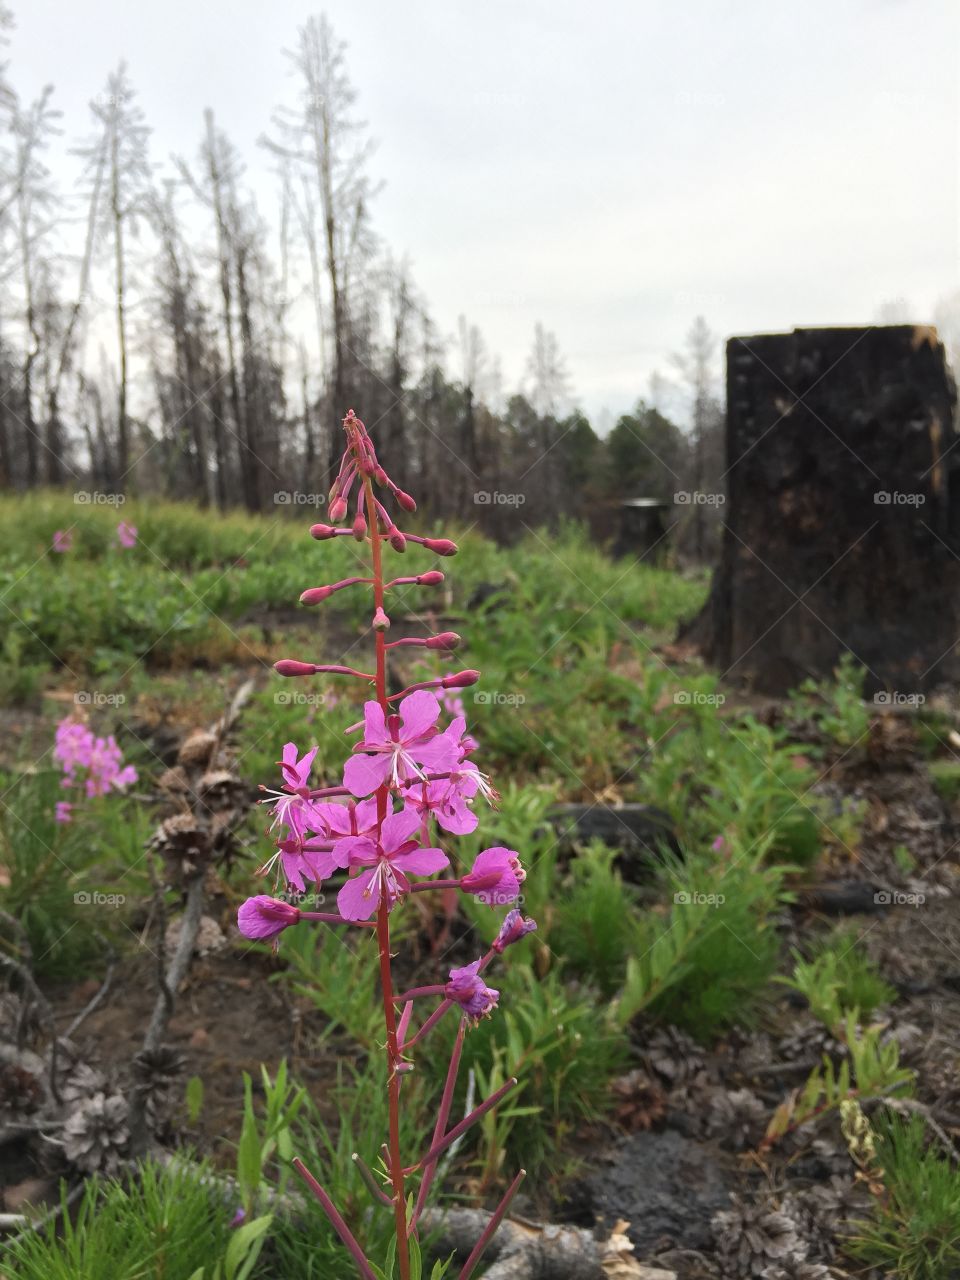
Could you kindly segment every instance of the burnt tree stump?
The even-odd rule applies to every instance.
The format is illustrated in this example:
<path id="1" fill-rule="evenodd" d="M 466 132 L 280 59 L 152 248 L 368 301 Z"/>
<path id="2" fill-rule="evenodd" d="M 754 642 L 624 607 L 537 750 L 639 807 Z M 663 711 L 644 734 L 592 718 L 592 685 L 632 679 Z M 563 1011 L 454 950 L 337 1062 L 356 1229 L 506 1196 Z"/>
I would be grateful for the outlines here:
<path id="1" fill-rule="evenodd" d="M 847 650 L 866 667 L 865 692 L 919 692 L 957 676 L 956 650 L 960 634 L 960 455 L 953 415 L 956 393 L 935 329 L 902 325 L 861 329 L 835 328 L 731 339 L 727 345 L 727 495 L 721 556 L 707 604 L 685 633 L 723 674 L 762 692 L 782 694 L 808 676 L 827 676 Z"/>

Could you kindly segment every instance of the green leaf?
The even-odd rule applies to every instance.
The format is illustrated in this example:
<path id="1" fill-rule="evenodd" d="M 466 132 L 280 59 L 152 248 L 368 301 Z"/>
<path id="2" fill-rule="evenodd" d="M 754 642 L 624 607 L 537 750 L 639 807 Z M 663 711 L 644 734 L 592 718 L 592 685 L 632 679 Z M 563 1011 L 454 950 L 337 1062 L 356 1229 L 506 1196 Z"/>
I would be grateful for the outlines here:
<path id="1" fill-rule="evenodd" d="M 196 1124 L 202 1109 L 204 1097 L 204 1086 L 201 1076 L 193 1075 L 187 1082 L 185 1098 L 189 1122 L 192 1126 Z"/>
<path id="2" fill-rule="evenodd" d="M 263 1242 L 261 1238 L 268 1229 L 272 1221 L 273 1215 L 267 1214 L 237 1228 L 226 1251 L 225 1260 L 227 1280 L 243 1280 L 248 1275 L 260 1251 Z M 249 1253 L 259 1241 L 259 1246 L 251 1258 Z M 246 1264 L 239 1270 L 246 1259 Z"/>

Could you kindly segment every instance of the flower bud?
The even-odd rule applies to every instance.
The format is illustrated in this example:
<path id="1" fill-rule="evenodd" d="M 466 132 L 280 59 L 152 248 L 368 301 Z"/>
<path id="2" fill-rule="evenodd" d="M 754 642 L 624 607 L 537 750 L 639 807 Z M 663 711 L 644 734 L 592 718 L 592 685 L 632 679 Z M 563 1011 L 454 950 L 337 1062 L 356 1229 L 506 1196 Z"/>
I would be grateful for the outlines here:
<path id="1" fill-rule="evenodd" d="M 384 632 L 389 629 L 390 621 L 382 607 L 377 607 L 372 623 L 372 627 L 375 631 Z"/>
<path id="2" fill-rule="evenodd" d="M 352 527 L 353 536 L 356 541 L 361 542 L 365 539 L 367 528 L 367 523 L 362 512 L 358 511 Z"/>
<path id="3" fill-rule="evenodd" d="M 333 593 L 333 589 L 331 585 L 326 585 L 305 590 L 299 598 L 301 603 L 305 605 L 314 605 L 328 598 Z"/>
<path id="4" fill-rule="evenodd" d="M 457 554 L 458 548 L 456 544 L 450 540 L 446 539 L 439 539 L 425 538 L 422 543 L 427 549 L 441 556 L 451 556 Z"/>
<path id="5" fill-rule="evenodd" d="M 313 675 L 319 670 L 315 664 L 292 660 L 280 660 L 274 664 L 274 669 L 283 677 L 293 677 Z"/>
<path id="6" fill-rule="evenodd" d="M 416 577 L 416 583 L 419 585 L 426 585 L 431 586 L 438 585 L 444 581 L 445 576 L 443 572 L 434 570 L 421 574 Z"/>
<path id="7" fill-rule="evenodd" d="M 518 909 L 512 909 L 505 917 L 497 936 L 492 945 L 495 951 L 502 954 L 506 947 L 512 945 L 537 928 L 536 922 L 530 918 L 524 919 Z"/>
<path id="8" fill-rule="evenodd" d="M 310 528 L 310 532 L 311 536 L 318 540 L 324 540 L 332 538 L 336 536 L 337 530 L 333 525 L 321 523 L 315 523 Z"/>
<path id="9" fill-rule="evenodd" d="M 441 683 L 443 688 L 460 688 L 470 686 L 478 682 L 481 672 L 471 669 L 467 669 L 457 673 L 443 677 Z"/>
<path id="10" fill-rule="evenodd" d="M 377 483 L 382 486 L 386 486 L 389 482 L 387 474 L 379 464 L 376 464 L 373 472 L 373 476 Z"/>
<path id="11" fill-rule="evenodd" d="M 330 519 L 336 523 L 344 519 L 347 513 L 348 505 L 346 499 L 340 496 L 332 500 L 329 510 Z"/>
<path id="12" fill-rule="evenodd" d="M 282 900 L 263 895 L 248 898 L 240 908 L 238 914 L 238 927 L 245 937 L 256 940 L 274 938 L 286 928 L 298 922 L 301 917 L 301 911 L 296 907 Z"/>
<path id="13" fill-rule="evenodd" d="M 451 651 L 457 648 L 461 642 L 461 638 L 457 633 L 451 632 L 445 632 L 426 638 L 425 647 L 432 650 Z"/>
<path id="14" fill-rule="evenodd" d="M 417 505 L 413 497 L 404 491 L 397 489 L 394 495 L 401 508 L 407 512 L 411 513 L 416 511 Z"/>
<path id="15" fill-rule="evenodd" d="M 393 528 L 389 534 L 389 540 L 391 545 L 396 551 L 401 553 L 405 551 L 406 547 L 406 539 L 402 532 L 397 528 Z"/>

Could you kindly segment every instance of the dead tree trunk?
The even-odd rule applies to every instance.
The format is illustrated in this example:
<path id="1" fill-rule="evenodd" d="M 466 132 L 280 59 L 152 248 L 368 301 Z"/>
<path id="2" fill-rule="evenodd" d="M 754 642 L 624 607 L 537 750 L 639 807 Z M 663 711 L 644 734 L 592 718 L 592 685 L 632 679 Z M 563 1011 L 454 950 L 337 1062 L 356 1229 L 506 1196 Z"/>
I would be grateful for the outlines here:
<path id="1" fill-rule="evenodd" d="M 721 558 L 706 607 L 686 632 L 723 674 L 764 692 L 783 693 L 808 676 L 826 676 L 847 650 L 866 667 L 865 692 L 917 693 L 955 675 L 960 623 L 960 460 L 953 418 L 955 392 L 935 330 L 904 325 L 864 329 L 826 329 L 731 339 L 727 346 L 727 492 Z"/>

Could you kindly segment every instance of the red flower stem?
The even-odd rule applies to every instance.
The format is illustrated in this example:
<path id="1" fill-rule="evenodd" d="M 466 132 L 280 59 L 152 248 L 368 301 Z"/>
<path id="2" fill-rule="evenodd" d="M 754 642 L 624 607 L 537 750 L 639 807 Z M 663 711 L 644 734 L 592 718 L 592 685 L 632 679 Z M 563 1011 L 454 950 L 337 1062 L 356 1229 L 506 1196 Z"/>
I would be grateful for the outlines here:
<path id="1" fill-rule="evenodd" d="M 363 928 L 376 928 L 374 921 L 356 921 L 348 920 L 338 914 L 330 913 L 301 911 L 299 919 L 319 921 L 330 924 L 348 924 Z"/>
<path id="2" fill-rule="evenodd" d="M 446 880 L 439 880 L 423 881 L 411 883 L 409 893 L 425 892 L 436 889 L 455 888 L 460 887 L 460 880 L 456 879 L 450 879 Z M 497 879 L 499 879 L 499 873 L 497 873 Z"/>
<path id="3" fill-rule="evenodd" d="M 298 1157 L 292 1160 L 293 1165 L 321 1206 L 335 1230 L 354 1259 L 357 1265 L 363 1280 L 377 1280 L 360 1246 L 324 1189 L 309 1172 Z"/>
<path id="4" fill-rule="evenodd" d="M 377 913 L 377 932 L 385 1029 L 388 1079 L 390 1176 L 393 1186 L 393 1199 L 400 1280 L 410 1280 L 404 1173 L 400 1155 L 399 1120 L 400 1079 L 396 1070 L 400 1059 L 392 983 L 390 945 L 389 908 L 386 896 L 382 894 Z M 369 476 L 364 475 L 363 481 L 371 546 L 375 611 L 384 607 L 384 585 L 382 561 L 382 538 L 377 521 L 376 504 Z M 381 630 L 375 633 L 376 658 L 375 695 L 386 716 L 390 713 L 386 692 L 386 658 L 385 637 Z M 389 796 L 388 788 L 384 786 L 377 790 L 378 826 L 382 826 L 387 815 Z"/>
<path id="5" fill-rule="evenodd" d="M 426 1020 L 412 1038 L 403 1045 L 405 1053 L 416 1045 L 436 1024 L 451 1006 L 453 1002 L 445 999 L 440 1004 Z"/>
<path id="6" fill-rule="evenodd" d="M 410 989 L 402 994 L 394 997 L 396 1003 L 405 1003 L 416 998 L 424 996 L 442 994 L 446 988 L 442 983 L 438 985 L 428 985 Z"/>
<path id="7" fill-rule="evenodd" d="M 436 1144 L 441 1138 L 448 1122 L 459 1068 L 466 1026 L 465 1020 L 461 1019 L 452 1051 L 446 1079 L 431 1144 Z M 438 1163 L 434 1161 L 425 1166 L 411 1221 L 411 1228 L 415 1227 L 426 1204 Z"/>
<path id="8" fill-rule="evenodd" d="M 438 1142 L 431 1146 L 430 1150 L 416 1165 L 404 1170 L 404 1174 L 411 1174 L 438 1158 L 443 1152 L 485 1114 L 500 1102 L 505 1095 L 518 1084 L 517 1079 L 512 1077 L 451 1130 Z"/>
<path id="9" fill-rule="evenodd" d="M 347 795 L 351 794 L 347 788 L 343 786 L 337 786 L 335 787 L 306 789 L 304 797 L 306 799 L 312 800 L 330 797 Z"/>
<path id="10" fill-rule="evenodd" d="M 526 1174 L 525 1170 L 521 1169 L 514 1179 L 470 1254 L 459 1275 L 458 1280 L 469 1280 L 483 1253 L 499 1226 L 514 1196 Z"/>

